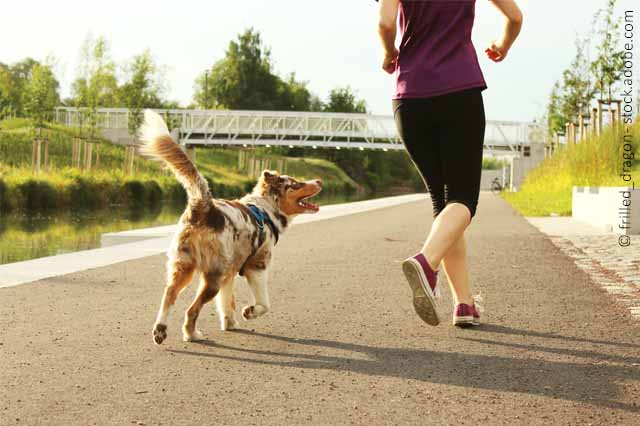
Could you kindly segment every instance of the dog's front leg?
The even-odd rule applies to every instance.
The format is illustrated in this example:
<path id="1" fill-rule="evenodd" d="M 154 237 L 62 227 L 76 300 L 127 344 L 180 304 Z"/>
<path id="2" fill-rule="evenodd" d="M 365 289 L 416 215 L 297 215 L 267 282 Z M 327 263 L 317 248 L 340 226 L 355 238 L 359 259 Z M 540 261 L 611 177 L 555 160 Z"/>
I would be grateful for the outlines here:
<path id="1" fill-rule="evenodd" d="M 223 284 L 217 296 L 216 295 L 217 308 L 220 319 L 220 326 L 223 331 L 231 330 L 235 329 L 238 324 L 235 314 L 236 309 L 235 290 L 235 281 L 233 277 L 229 281 Z"/>
<path id="2" fill-rule="evenodd" d="M 267 284 L 268 284 L 268 272 L 266 268 L 261 270 L 252 270 L 246 271 L 246 277 L 255 299 L 255 305 L 251 306 L 245 306 L 242 310 L 242 314 L 245 319 L 255 319 L 263 315 L 269 311 L 270 307 Z"/>

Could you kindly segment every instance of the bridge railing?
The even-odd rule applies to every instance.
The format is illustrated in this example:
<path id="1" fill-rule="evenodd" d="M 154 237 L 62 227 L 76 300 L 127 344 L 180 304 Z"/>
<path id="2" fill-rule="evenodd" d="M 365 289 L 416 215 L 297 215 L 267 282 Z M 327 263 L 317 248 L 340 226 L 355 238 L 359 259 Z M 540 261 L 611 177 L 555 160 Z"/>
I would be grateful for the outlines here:
<path id="1" fill-rule="evenodd" d="M 178 129 L 180 134 L 180 142 L 187 145 L 232 144 L 285 145 L 311 146 L 316 143 L 325 146 L 394 149 L 402 149 L 402 144 L 397 133 L 393 117 L 380 115 L 309 112 L 209 110 L 155 110 L 164 116 L 170 128 Z M 489 150 L 505 149 L 514 151 L 532 142 L 535 127 L 532 123 L 500 121 L 487 121 L 485 136 L 485 148 Z M 105 129 L 127 129 L 130 114 L 127 109 L 117 108 L 102 108 L 97 110 L 96 119 L 98 127 Z M 56 121 L 67 126 L 79 126 L 86 122 L 86 110 L 64 107 L 56 108 Z"/>

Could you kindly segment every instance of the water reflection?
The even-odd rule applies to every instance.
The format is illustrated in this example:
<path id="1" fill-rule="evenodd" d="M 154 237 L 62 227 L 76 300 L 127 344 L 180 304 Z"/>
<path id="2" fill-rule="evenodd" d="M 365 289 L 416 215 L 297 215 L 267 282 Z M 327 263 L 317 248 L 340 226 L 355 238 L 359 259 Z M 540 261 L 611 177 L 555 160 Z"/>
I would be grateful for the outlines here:
<path id="1" fill-rule="evenodd" d="M 176 222 L 184 206 L 171 204 L 148 209 L 132 209 L 124 210 L 116 208 L 99 211 L 82 211 L 22 213 L 11 214 L 0 217 L 0 264 L 8 263 L 100 247 L 101 234 L 105 233 L 170 224 Z"/>
<path id="2" fill-rule="evenodd" d="M 0 214 L 0 264 L 4 264 L 100 247 L 102 234 L 107 233 L 172 224 L 176 223 L 184 208 L 184 204 L 164 204 L 148 208 L 127 209 L 115 208 L 98 211 L 79 211 L 14 213 L 7 215 Z M 357 195 L 325 194 L 317 198 L 320 205 L 336 204 L 367 199 L 376 198 L 376 195 Z"/>

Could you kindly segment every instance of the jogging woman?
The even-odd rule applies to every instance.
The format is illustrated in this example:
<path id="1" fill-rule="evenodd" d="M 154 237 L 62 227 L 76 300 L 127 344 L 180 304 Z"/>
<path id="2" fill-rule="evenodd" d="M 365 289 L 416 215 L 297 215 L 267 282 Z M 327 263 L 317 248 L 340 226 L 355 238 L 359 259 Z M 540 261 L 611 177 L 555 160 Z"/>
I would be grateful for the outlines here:
<path id="1" fill-rule="evenodd" d="M 440 324 L 434 298 L 438 296 L 437 275 L 441 263 L 450 284 L 455 304 L 453 323 L 458 326 L 479 325 L 479 314 L 471 294 L 464 234 L 476 212 L 479 194 L 485 126 L 485 116 L 482 93 L 486 86 L 471 39 L 475 13 L 475 0 L 380 0 L 379 32 L 385 54 L 382 67 L 387 73 L 396 73 L 396 91 L 393 97 L 393 110 L 398 131 L 408 152 L 424 180 L 432 199 L 434 221 L 421 252 L 403 262 L 403 270 L 413 292 L 414 308 L 421 319 L 431 325 Z M 506 19 L 502 36 L 484 51 L 491 60 L 498 63 L 505 58 L 521 29 L 522 15 L 514 0 L 491 0 Z M 395 46 L 398 14 L 402 39 L 398 50 Z"/>

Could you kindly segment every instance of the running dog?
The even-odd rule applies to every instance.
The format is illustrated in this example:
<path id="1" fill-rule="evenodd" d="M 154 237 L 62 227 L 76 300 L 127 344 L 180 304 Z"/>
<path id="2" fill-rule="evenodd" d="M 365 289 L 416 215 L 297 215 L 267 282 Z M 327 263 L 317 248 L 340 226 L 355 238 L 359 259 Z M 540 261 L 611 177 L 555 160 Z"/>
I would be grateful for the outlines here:
<path id="1" fill-rule="evenodd" d="M 189 158 L 172 138 L 163 119 L 155 112 L 146 110 L 145 121 L 140 130 L 140 151 L 143 155 L 164 162 L 173 172 L 188 194 L 187 206 L 178 223 L 178 228 L 168 252 L 167 273 L 167 283 L 153 330 L 153 341 L 159 345 L 167 338 L 167 319 L 169 311 L 180 292 L 190 284 L 195 273 L 201 273 L 200 285 L 194 300 L 186 312 L 182 331 L 184 341 L 202 340 L 203 335 L 196 327 L 197 318 L 203 306 L 215 297 L 222 330 L 231 330 L 237 326 L 234 278 L 239 274 L 245 277 L 255 298 L 255 304 L 242 308 L 242 316 L 247 320 L 258 318 L 268 312 L 270 305 L 267 286 L 269 266 L 275 244 L 297 214 L 318 212 L 319 207 L 307 200 L 319 193 L 322 187 L 322 180 L 299 181 L 291 177 L 272 171 L 265 170 L 251 193 L 238 200 L 228 201 L 213 198 L 206 181 Z"/>

